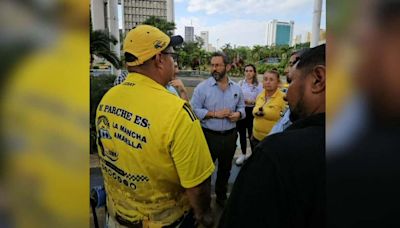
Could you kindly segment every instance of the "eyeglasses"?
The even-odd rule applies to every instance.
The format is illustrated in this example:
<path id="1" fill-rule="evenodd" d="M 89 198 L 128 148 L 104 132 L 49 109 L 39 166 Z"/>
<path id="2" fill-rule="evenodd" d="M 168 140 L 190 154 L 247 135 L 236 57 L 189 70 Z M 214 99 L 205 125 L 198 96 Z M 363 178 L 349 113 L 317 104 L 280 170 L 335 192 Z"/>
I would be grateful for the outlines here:
<path id="1" fill-rule="evenodd" d="M 179 56 L 178 53 L 172 52 L 160 52 L 163 54 L 171 55 L 174 60 L 177 61 Z"/>
<path id="2" fill-rule="evenodd" d="M 211 67 L 219 68 L 220 67 L 225 67 L 225 64 L 211 64 Z"/>

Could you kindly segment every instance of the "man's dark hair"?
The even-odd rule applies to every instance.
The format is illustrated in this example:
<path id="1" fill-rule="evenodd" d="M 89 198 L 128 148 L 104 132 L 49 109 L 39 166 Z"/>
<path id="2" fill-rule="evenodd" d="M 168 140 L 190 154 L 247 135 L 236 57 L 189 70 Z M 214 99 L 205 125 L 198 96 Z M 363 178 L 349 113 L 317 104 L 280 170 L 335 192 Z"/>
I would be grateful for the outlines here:
<path id="1" fill-rule="evenodd" d="M 389 24 L 398 24 L 400 21 L 400 1 L 396 0 L 389 0 L 381 1 L 377 0 L 376 2 L 376 6 L 374 7 L 375 13 L 374 17 L 375 16 L 378 23 L 383 26 L 387 26 Z"/>
<path id="2" fill-rule="evenodd" d="M 314 67 L 318 65 L 324 65 L 325 67 L 325 50 L 326 46 L 327 45 L 324 44 L 308 49 L 304 51 L 304 52 L 300 57 L 298 62 L 296 66 L 296 70 L 297 69 L 307 72 L 306 73 L 310 72 L 313 68 Z"/>
<path id="3" fill-rule="evenodd" d="M 289 58 L 290 57 L 294 55 L 296 55 L 300 56 L 305 52 L 310 49 L 308 48 L 305 48 L 301 49 L 295 50 L 290 54 Z"/>
<path id="4" fill-rule="evenodd" d="M 292 66 L 297 63 L 300 59 L 300 57 L 310 48 L 304 48 L 302 49 L 296 50 L 291 53 L 289 57 L 291 57 L 295 55 L 297 55 L 297 56 L 293 62 L 291 66 Z"/>
<path id="5" fill-rule="evenodd" d="M 229 58 L 228 57 L 225 53 L 221 52 L 214 52 L 211 57 L 211 58 L 214 57 L 222 57 L 223 59 L 223 61 L 225 65 L 230 64 Z"/>
<path id="6" fill-rule="evenodd" d="M 296 55 L 299 53 L 299 50 L 296 50 L 292 52 L 289 57 L 293 57 L 291 56 Z"/>

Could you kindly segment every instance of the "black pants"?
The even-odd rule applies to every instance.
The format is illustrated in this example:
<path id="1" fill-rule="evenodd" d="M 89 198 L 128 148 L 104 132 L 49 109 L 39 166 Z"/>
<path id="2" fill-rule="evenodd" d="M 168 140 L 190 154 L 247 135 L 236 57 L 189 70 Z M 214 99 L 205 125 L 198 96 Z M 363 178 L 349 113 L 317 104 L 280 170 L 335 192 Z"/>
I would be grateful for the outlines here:
<path id="1" fill-rule="evenodd" d="M 250 140 L 250 144 L 252 152 L 254 153 L 254 149 L 260 142 L 260 141 L 253 137 L 251 137 Z"/>
<path id="2" fill-rule="evenodd" d="M 231 169 L 232 165 L 232 160 L 236 149 L 237 131 L 236 129 L 232 131 L 227 134 L 222 135 L 215 132 L 212 132 L 206 129 L 203 129 L 204 134 L 214 162 L 218 159 L 218 166 L 217 177 L 215 185 L 215 191 L 217 198 L 223 200 L 227 199 L 227 187 Z"/>
<path id="3" fill-rule="evenodd" d="M 253 121 L 254 117 L 252 113 L 253 107 L 245 107 L 246 116 L 245 119 L 239 120 L 237 123 L 237 127 L 240 139 L 240 142 L 242 154 L 246 154 L 247 143 L 246 138 L 246 128 L 249 140 L 251 139 L 253 126 Z"/>

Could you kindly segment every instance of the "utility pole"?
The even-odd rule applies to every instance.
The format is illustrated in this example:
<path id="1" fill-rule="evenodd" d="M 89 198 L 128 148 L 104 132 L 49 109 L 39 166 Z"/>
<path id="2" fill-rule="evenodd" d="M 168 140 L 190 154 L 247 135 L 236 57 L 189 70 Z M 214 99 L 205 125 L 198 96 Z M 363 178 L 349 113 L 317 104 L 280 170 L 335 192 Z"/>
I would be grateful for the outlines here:
<path id="1" fill-rule="evenodd" d="M 320 31 L 321 15 L 322 7 L 322 0 L 314 0 L 314 8 L 313 17 L 312 34 L 310 47 L 314 47 L 318 45 L 319 41 Z"/>
<path id="2" fill-rule="evenodd" d="M 108 9 L 107 7 L 108 14 L 108 18 L 105 19 L 108 21 L 108 29 L 111 35 L 113 35 L 117 40 L 117 44 L 115 45 L 111 45 L 111 48 L 119 59 L 120 57 L 120 40 L 118 18 L 118 0 L 108 0 Z M 120 73 L 120 70 L 118 70 L 113 66 L 111 66 L 111 72 L 116 75 Z"/>

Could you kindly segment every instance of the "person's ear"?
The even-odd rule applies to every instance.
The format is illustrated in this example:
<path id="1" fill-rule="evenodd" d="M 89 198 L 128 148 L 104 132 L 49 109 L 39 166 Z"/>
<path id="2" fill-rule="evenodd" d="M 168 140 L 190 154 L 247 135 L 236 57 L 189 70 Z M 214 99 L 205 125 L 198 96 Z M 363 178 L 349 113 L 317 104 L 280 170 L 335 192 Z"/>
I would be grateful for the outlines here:
<path id="1" fill-rule="evenodd" d="M 326 75 L 326 67 L 323 65 L 318 65 L 314 67 L 312 71 L 312 86 L 311 88 L 313 93 L 320 93 L 325 91 Z"/>
<path id="2" fill-rule="evenodd" d="M 231 64 L 227 64 L 226 67 L 226 72 L 229 72 L 231 68 Z"/>
<path id="3" fill-rule="evenodd" d="M 160 53 L 159 53 L 155 55 L 154 58 L 154 63 L 156 68 L 158 68 L 163 66 L 163 62 L 166 61 L 162 58 L 162 54 Z"/>

